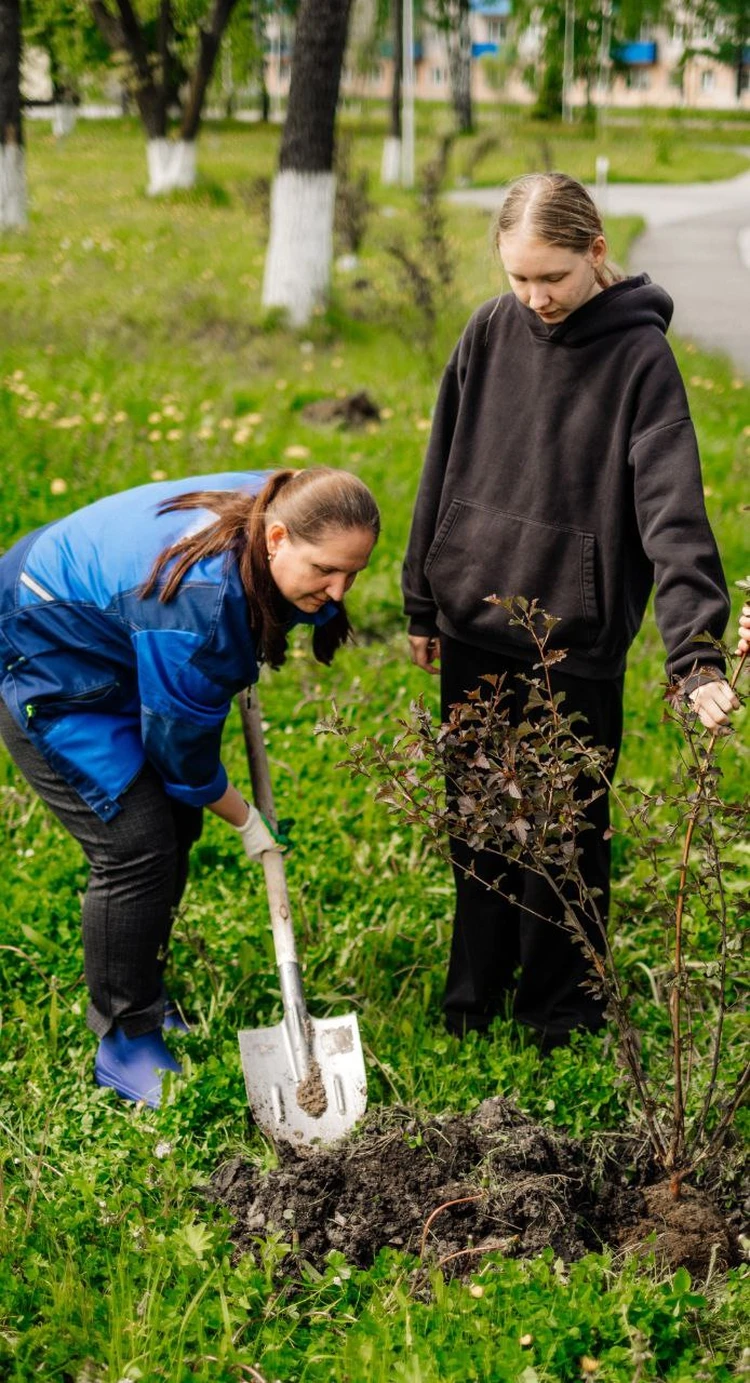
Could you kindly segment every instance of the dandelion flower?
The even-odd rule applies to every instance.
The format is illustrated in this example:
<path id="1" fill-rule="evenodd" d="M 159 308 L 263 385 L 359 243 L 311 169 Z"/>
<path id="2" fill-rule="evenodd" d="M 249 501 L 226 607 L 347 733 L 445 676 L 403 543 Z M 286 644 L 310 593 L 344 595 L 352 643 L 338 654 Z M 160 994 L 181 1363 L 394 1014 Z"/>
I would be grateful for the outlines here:
<path id="1" fill-rule="evenodd" d="M 99 425 L 104 424 L 107 420 L 107 416 L 105 412 L 98 411 L 97 413 L 92 416 L 92 423 Z"/>
<path id="2" fill-rule="evenodd" d="M 167 472 L 162 469 L 156 469 L 151 472 L 151 479 L 154 481 L 162 481 L 167 479 Z"/>
<path id="3" fill-rule="evenodd" d="M 127 420 L 127 414 L 122 410 L 118 410 L 112 417 L 111 421 L 115 424 L 120 424 Z"/>
<path id="4" fill-rule="evenodd" d="M 419 431 L 426 431 L 430 429 L 431 423 L 429 419 L 423 418 L 416 421 L 416 429 Z"/>
<path id="5" fill-rule="evenodd" d="M 63 478 L 53 478 L 50 483 L 50 492 L 54 495 L 62 495 L 66 493 L 68 488 L 67 483 Z"/>
<path id="6" fill-rule="evenodd" d="M 304 445 L 295 444 L 287 447 L 283 453 L 286 458 L 303 460 L 309 458 L 310 454 L 310 449 Z"/>
<path id="7" fill-rule="evenodd" d="M 201 402 L 200 407 L 200 412 L 203 413 L 209 412 L 213 408 L 213 403 L 210 399 L 206 399 Z"/>
<path id="8" fill-rule="evenodd" d="M 220 428 L 225 431 L 231 430 L 235 425 L 235 420 L 225 417 L 220 420 L 219 425 Z"/>
<path id="9" fill-rule="evenodd" d="M 148 440 L 152 442 L 159 442 L 162 438 L 162 434 L 160 430 L 154 428 L 148 435 Z"/>
<path id="10" fill-rule="evenodd" d="M 200 440 L 209 440 L 214 436 L 212 427 L 203 425 L 198 431 L 197 435 Z"/>
<path id="11" fill-rule="evenodd" d="M 183 437 L 183 433 L 181 428 L 171 428 L 166 434 L 166 439 L 170 442 L 178 441 Z"/>
<path id="12" fill-rule="evenodd" d="M 247 442 L 250 436 L 250 432 L 248 428 L 240 428 L 233 434 L 233 442 L 238 445 L 241 445 Z"/>
<path id="13" fill-rule="evenodd" d="M 275 388 L 279 391 L 285 390 L 288 386 L 287 380 L 283 379 L 278 379 L 275 383 Z"/>
<path id="14" fill-rule="evenodd" d="M 392 418 L 394 415 L 394 409 L 387 407 L 380 409 L 380 414 L 381 418 L 386 420 Z"/>
<path id="15" fill-rule="evenodd" d="M 159 424 L 162 420 L 162 413 L 158 411 L 155 411 L 148 415 L 148 420 L 149 424 Z"/>

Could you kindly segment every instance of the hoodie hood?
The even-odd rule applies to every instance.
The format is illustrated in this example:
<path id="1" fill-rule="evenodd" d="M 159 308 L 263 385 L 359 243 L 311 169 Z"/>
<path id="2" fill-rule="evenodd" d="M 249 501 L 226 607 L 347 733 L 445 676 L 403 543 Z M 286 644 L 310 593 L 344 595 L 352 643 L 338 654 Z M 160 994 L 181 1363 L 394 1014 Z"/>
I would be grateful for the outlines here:
<path id="1" fill-rule="evenodd" d="M 610 334 L 644 326 L 655 326 L 665 335 L 673 315 L 673 303 L 668 293 L 650 280 L 646 273 L 619 281 L 592 298 L 558 324 L 551 327 L 547 326 L 534 311 L 514 299 L 515 305 L 533 336 L 545 344 L 575 347 Z"/>

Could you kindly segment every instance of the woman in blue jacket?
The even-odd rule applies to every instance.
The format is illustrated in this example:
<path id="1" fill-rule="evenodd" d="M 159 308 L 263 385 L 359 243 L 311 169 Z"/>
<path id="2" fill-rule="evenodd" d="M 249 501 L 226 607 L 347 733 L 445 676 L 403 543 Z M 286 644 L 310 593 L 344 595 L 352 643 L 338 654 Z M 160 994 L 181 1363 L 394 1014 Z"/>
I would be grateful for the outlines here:
<path id="1" fill-rule="evenodd" d="M 314 657 L 327 664 L 351 632 L 342 598 L 368 561 L 380 528 L 377 506 L 365 484 L 346 472 L 317 467 L 306 471 L 231 473 L 152 484 L 110 496 L 24 537 L 0 561 L 0 733 L 19 770 L 82 846 L 91 868 L 82 910 L 85 971 L 90 1000 L 86 1021 L 100 1039 L 95 1061 L 95 1079 L 128 1099 L 159 1105 L 162 1071 L 180 1069 L 162 1037 L 162 1027 L 184 1026 L 173 1006 L 166 1004 L 162 978 L 173 916 L 185 886 L 190 848 L 200 834 L 204 806 L 238 830 L 250 860 L 279 845 L 261 816 L 229 781 L 220 757 L 221 734 L 234 695 L 257 680 L 262 661 L 276 669 L 284 662 L 288 632 L 297 622 L 312 624 Z"/>

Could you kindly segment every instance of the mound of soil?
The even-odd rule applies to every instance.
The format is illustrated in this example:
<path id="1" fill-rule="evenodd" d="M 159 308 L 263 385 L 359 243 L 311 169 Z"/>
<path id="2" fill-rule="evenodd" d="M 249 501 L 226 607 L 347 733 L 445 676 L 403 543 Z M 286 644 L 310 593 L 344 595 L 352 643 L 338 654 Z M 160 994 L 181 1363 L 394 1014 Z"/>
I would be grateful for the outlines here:
<path id="1" fill-rule="evenodd" d="M 307 421 L 319 424 L 335 424 L 340 427 L 359 428 L 367 423 L 380 420 L 380 409 L 364 390 L 345 397 L 325 399 L 309 403 L 302 409 L 302 415 Z"/>
<path id="2" fill-rule="evenodd" d="M 327 1149 L 305 1154 L 284 1148 L 280 1167 L 266 1174 L 236 1158 L 216 1171 L 210 1195 L 228 1207 L 235 1218 L 234 1240 L 239 1252 L 251 1249 L 258 1238 L 276 1230 L 289 1239 L 292 1253 L 320 1266 L 331 1249 L 340 1250 L 355 1266 L 369 1267 L 382 1246 L 397 1247 L 443 1267 L 447 1273 L 469 1273 L 483 1253 L 497 1249 L 508 1256 L 535 1257 L 548 1245 L 566 1262 L 608 1244 L 629 1251 L 656 1251 L 672 1269 L 684 1262 L 696 1276 L 736 1261 L 736 1243 L 724 1220 L 697 1193 L 684 1188 L 682 1200 L 673 1201 L 667 1187 L 654 1187 L 644 1191 L 628 1186 L 615 1160 L 595 1166 L 582 1145 L 552 1130 L 538 1126 L 503 1099 L 493 1097 L 468 1114 L 421 1119 L 402 1107 L 373 1112 L 354 1135 Z"/>
<path id="3" fill-rule="evenodd" d="M 724 1270 L 738 1261 L 738 1245 L 730 1226 L 712 1203 L 697 1190 L 683 1184 L 680 1197 L 675 1200 L 668 1182 L 663 1181 L 642 1190 L 643 1207 L 636 1222 L 629 1227 L 616 1227 L 616 1243 L 627 1253 L 640 1255 L 653 1252 L 656 1258 L 671 1268 L 685 1266 L 695 1278 L 705 1277 L 712 1263 L 719 1270 Z"/>

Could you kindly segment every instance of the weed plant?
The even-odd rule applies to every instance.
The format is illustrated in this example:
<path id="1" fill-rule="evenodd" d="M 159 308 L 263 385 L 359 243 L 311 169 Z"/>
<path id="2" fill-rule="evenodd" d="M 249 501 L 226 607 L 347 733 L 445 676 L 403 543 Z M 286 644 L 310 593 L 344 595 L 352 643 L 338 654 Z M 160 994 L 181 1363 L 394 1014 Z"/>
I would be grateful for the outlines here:
<path id="1" fill-rule="evenodd" d="M 407 661 L 398 577 L 439 373 L 471 309 L 498 289 L 483 214 L 446 209 L 446 235 L 456 268 L 450 297 L 436 318 L 432 360 L 403 328 L 404 300 L 386 246 L 398 232 L 416 246 L 412 194 L 376 186 L 382 128 L 376 121 L 355 132 L 353 167 L 371 169 L 371 214 L 356 277 L 336 274 L 332 307 L 300 335 L 283 333 L 259 308 L 265 232 L 259 185 L 274 172 L 277 131 L 208 125 L 200 138 L 200 187 L 162 203 L 146 200 L 143 137 L 132 122 L 84 126 L 60 144 L 39 124 L 29 127 L 30 230 L 0 242 L 0 407 L 4 484 L 0 544 L 112 490 L 166 476 L 295 463 L 345 465 L 372 485 L 384 510 L 384 537 L 349 602 L 360 641 L 326 670 L 313 663 L 301 633 L 281 673 L 264 678 L 261 690 L 278 811 L 299 821 L 288 874 L 311 1012 L 358 1010 L 366 1049 L 371 1103 L 399 1101 L 431 1110 L 467 1109 L 489 1094 L 505 1094 L 531 1115 L 581 1136 L 605 1139 L 623 1123 L 626 1101 L 611 1041 L 585 1038 L 543 1059 L 508 1019 L 497 1019 L 488 1038 L 459 1043 L 442 1030 L 439 1007 L 453 911 L 449 873 L 418 836 L 388 818 L 363 782 L 338 772 L 340 745 L 313 732 L 333 700 L 362 733 L 389 737 L 420 691 L 434 707 L 435 691 Z M 568 1270 L 553 1261 L 488 1260 L 467 1284 L 434 1282 L 429 1299 L 413 1295 L 410 1259 L 388 1251 L 367 1274 L 336 1260 L 293 1295 L 277 1268 L 287 1249 L 259 1237 L 255 1256 L 233 1261 L 226 1217 L 206 1204 L 200 1189 L 218 1164 L 237 1153 L 268 1166 L 275 1154 L 249 1125 L 236 1038 L 238 1027 L 277 1022 L 280 1010 L 261 876 L 242 859 L 233 834 L 210 818 L 194 854 L 190 887 L 175 928 L 169 983 L 194 1020 L 192 1034 L 179 1042 L 186 1069 L 160 1111 L 134 1110 L 92 1084 L 93 1037 L 86 1031 L 78 905 L 86 874 L 80 851 L 1 758 L 0 833 L 3 863 L 0 949 L 0 1380 L 230 1382 L 237 1380 L 521 1380 L 526 1383 L 728 1380 L 740 1377 L 748 1327 L 745 1271 L 701 1285 L 600 1254 Z M 677 343 L 701 442 L 710 511 L 731 581 L 743 574 L 750 390 L 728 364 Z M 651 998 L 669 962 L 661 922 L 646 910 L 648 871 L 625 829 L 612 839 L 616 874 L 612 943 L 649 1041 L 659 1033 Z M 622 776 L 647 793 L 669 776 L 679 738 L 674 727 L 662 725 L 662 652 L 649 622 L 630 658 Z M 381 422 L 355 432 L 315 428 L 301 416 L 305 402 L 366 387 L 381 407 Z M 746 771 L 738 736 L 723 757 L 723 796 L 738 801 Z M 238 715 L 226 731 L 226 763 L 237 782 L 248 781 Z M 636 222 L 611 224 L 613 257 L 623 262 Z M 420 163 L 433 154 L 435 115 L 427 113 Z"/>

